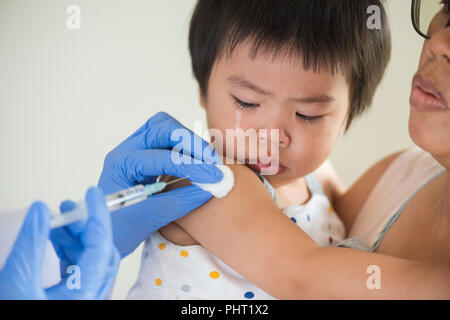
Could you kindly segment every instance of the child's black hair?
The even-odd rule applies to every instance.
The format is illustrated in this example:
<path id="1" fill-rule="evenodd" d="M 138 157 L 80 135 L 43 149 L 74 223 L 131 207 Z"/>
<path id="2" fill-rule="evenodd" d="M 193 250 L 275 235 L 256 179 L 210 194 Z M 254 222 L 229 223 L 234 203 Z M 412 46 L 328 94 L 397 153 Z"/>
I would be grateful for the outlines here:
<path id="1" fill-rule="evenodd" d="M 206 96 L 209 78 L 214 64 L 219 57 L 224 54 L 231 55 L 237 46 L 248 40 L 252 43 L 251 56 L 259 54 L 271 54 L 275 57 L 283 51 L 302 59 L 305 69 L 321 70 L 325 67 L 332 72 L 344 72 L 350 87 L 350 108 L 347 120 L 347 130 L 355 116 L 363 113 L 371 103 L 375 91 L 382 78 L 390 57 L 391 47 L 390 32 L 386 14 L 381 0 L 199 0 L 196 6 L 191 20 L 189 36 L 189 46 L 194 74 L 199 84 L 202 95 Z M 373 4 L 379 8 L 381 22 L 380 29 L 372 29 L 368 27 L 368 20 L 373 13 L 367 11 Z"/>

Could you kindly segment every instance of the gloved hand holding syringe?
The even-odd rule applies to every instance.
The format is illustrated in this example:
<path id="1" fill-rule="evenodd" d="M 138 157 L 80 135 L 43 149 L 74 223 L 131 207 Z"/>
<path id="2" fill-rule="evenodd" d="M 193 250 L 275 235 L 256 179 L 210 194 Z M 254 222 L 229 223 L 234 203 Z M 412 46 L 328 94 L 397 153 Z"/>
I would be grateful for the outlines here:
<path id="1" fill-rule="evenodd" d="M 150 196 L 163 190 L 169 185 L 189 178 L 187 177 L 181 177 L 168 182 L 163 182 L 158 180 L 154 183 L 144 185 L 140 184 L 118 192 L 109 195 L 105 197 L 107 207 L 111 212 L 136 204 L 145 200 Z M 221 181 L 215 184 L 201 183 L 191 183 L 209 192 L 214 196 L 220 198 L 226 195 L 232 188 L 234 183 L 233 172 L 226 166 L 222 165 L 215 165 L 223 173 L 223 177 Z M 73 210 L 65 212 L 63 214 L 53 215 L 50 225 L 52 229 L 64 226 L 79 221 L 87 220 L 88 214 L 84 202 L 80 202 Z"/>
<path id="2" fill-rule="evenodd" d="M 112 212 L 122 208 L 127 207 L 145 200 L 150 196 L 163 190 L 169 185 L 179 181 L 187 179 L 187 177 L 183 177 L 167 182 L 158 182 L 151 184 L 144 185 L 140 184 L 107 196 L 105 198 L 108 209 Z M 88 216 L 87 208 L 84 202 L 79 202 L 76 208 L 63 214 L 53 215 L 51 221 L 50 225 L 52 229 L 68 225 L 75 222 L 86 220 Z"/>
<path id="3" fill-rule="evenodd" d="M 154 182 L 159 175 L 168 175 L 174 177 L 189 177 L 190 185 L 152 195 L 145 200 L 130 206 L 119 209 L 111 213 L 114 243 L 123 258 L 132 252 L 152 233 L 170 223 L 183 217 L 208 201 L 214 193 L 206 190 L 205 185 L 214 185 L 228 179 L 224 179 L 223 171 L 217 166 L 224 163 L 212 146 L 167 113 L 160 112 L 152 117 L 140 128 L 106 155 L 98 186 L 106 196 L 149 181 Z M 60 206 L 61 212 L 66 212 L 73 208 L 73 203 L 65 205 Z M 174 157 L 183 161 L 172 161 Z"/>

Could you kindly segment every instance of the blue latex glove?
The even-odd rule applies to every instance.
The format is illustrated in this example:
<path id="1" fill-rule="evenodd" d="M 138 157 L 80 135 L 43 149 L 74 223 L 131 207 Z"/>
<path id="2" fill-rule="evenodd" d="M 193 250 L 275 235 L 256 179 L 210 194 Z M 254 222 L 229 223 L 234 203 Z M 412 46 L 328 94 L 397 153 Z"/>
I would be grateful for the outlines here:
<path id="1" fill-rule="evenodd" d="M 60 283 L 50 288 L 43 290 L 42 285 L 42 279 L 43 265 L 47 240 L 50 232 L 50 212 L 44 203 L 37 202 L 32 205 L 24 221 L 22 228 L 4 267 L 0 272 L 0 299 L 91 299 L 102 298 L 113 281 L 117 272 L 120 260 L 119 255 L 113 244 L 111 223 L 108 210 L 105 204 L 104 197 L 100 190 L 93 188 L 87 192 L 86 201 L 89 217 L 84 226 L 78 230 L 80 232 L 75 236 L 71 235 L 67 227 L 53 230 L 58 232 L 52 235 L 58 246 L 58 255 L 67 250 L 74 254 L 70 259 L 66 256 L 61 265 L 73 265 L 78 267 L 80 278 L 80 289 L 70 289 L 67 280 L 73 274 L 67 274 L 65 269 L 61 271 L 62 279 Z M 60 234 L 59 239 L 56 234 Z"/>
<path id="2" fill-rule="evenodd" d="M 160 112 L 151 118 L 137 131 L 107 155 L 98 185 L 107 195 L 140 183 L 153 183 L 158 175 L 170 175 L 180 177 L 189 176 L 189 180 L 200 183 L 215 183 L 220 181 L 223 176 L 221 171 L 211 164 L 218 164 L 222 163 L 220 159 L 209 144 L 166 113 Z M 146 200 L 137 204 L 111 213 L 112 217 L 114 234 L 114 243 L 123 257 L 130 253 L 153 232 L 175 220 L 179 219 L 206 202 L 211 198 L 211 194 L 196 186 L 192 185 L 152 196 Z M 181 142 L 171 140 L 172 132 L 181 129 L 191 139 L 192 143 L 177 151 L 191 159 L 203 160 L 201 164 L 176 164 L 172 161 L 171 152 Z M 193 147 L 195 143 L 203 146 L 200 151 Z"/>

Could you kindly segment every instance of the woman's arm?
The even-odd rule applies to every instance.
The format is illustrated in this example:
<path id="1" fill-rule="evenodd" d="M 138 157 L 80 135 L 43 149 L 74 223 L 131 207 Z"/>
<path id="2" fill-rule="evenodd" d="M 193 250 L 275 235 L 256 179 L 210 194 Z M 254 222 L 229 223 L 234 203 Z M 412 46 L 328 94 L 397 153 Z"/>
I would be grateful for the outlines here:
<path id="1" fill-rule="evenodd" d="M 450 264 L 408 261 L 392 257 L 342 248 L 323 248 L 318 246 L 298 227 L 278 209 L 257 177 L 245 166 L 235 165 L 231 167 L 235 175 L 235 186 L 228 196 L 222 199 L 212 199 L 206 204 L 176 222 L 204 246 L 251 282 L 277 298 L 286 299 L 318 298 L 322 299 L 373 298 L 387 299 L 396 298 L 450 298 Z M 370 290 L 366 285 L 371 274 L 366 273 L 370 265 L 379 267 L 381 279 L 381 289 Z"/>

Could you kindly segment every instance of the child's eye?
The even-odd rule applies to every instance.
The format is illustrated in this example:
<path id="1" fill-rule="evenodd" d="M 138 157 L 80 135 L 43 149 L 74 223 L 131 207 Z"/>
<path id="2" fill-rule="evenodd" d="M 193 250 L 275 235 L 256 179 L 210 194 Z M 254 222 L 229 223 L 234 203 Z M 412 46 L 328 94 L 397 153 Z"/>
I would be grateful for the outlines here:
<path id="1" fill-rule="evenodd" d="M 234 102 L 238 107 L 242 109 L 249 108 L 257 107 L 260 105 L 258 104 L 254 104 L 245 102 L 233 96 L 234 100 Z"/>
<path id="2" fill-rule="evenodd" d="M 296 115 L 301 121 L 308 122 L 314 122 L 319 120 L 323 118 L 323 116 L 310 116 L 304 115 L 300 113 L 297 112 Z"/>

